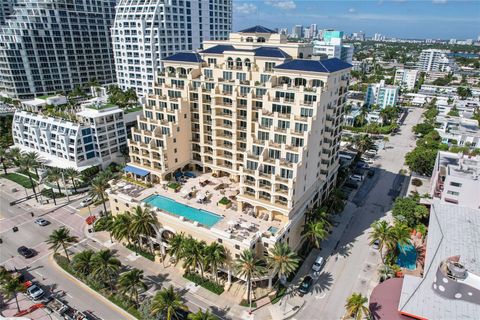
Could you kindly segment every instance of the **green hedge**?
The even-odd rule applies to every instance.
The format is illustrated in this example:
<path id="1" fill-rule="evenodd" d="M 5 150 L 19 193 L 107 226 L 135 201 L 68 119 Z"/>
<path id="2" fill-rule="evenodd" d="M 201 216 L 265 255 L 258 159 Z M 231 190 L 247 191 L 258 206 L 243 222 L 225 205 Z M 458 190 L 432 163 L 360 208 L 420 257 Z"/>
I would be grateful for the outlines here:
<path id="1" fill-rule="evenodd" d="M 248 304 L 248 300 L 244 299 L 242 299 L 240 303 L 240 306 L 246 307 L 250 307 L 249 302 Z M 258 307 L 257 306 L 256 302 L 254 301 L 252 301 L 251 307 L 254 308 Z"/>
<path id="2" fill-rule="evenodd" d="M 189 280 L 218 295 L 219 295 L 224 292 L 224 287 L 213 282 L 202 278 L 199 274 L 193 273 L 184 273 L 183 277 Z"/>
<path id="3" fill-rule="evenodd" d="M 217 203 L 224 205 L 227 205 L 232 202 L 228 199 L 229 198 L 224 197 Z"/>
<path id="4" fill-rule="evenodd" d="M 135 247 L 133 244 L 127 244 L 126 247 L 132 251 L 136 252 L 137 253 L 147 259 L 152 260 L 150 261 L 155 261 L 155 255 L 147 251 L 140 247 L 136 248 Z"/>
<path id="5" fill-rule="evenodd" d="M 168 184 L 168 188 L 170 188 L 176 190 L 180 187 L 180 184 L 179 184 L 175 182 L 172 182 Z"/>
<path id="6" fill-rule="evenodd" d="M 287 288 L 280 286 L 280 287 L 277 291 L 275 295 L 276 296 L 270 297 L 271 304 L 275 304 L 281 300 L 285 295 L 287 291 Z"/>
<path id="7" fill-rule="evenodd" d="M 7 173 L 9 174 L 4 175 L 6 174 L 1 175 L 1 177 L 5 178 L 14 182 L 20 185 L 25 188 L 30 189 L 32 188 L 32 185 L 29 178 L 16 173 Z M 34 181 L 35 187 L 36 185 Z"/>
<path id="8" fill-rule="evenodd" d="M 51 189 L 43 189 L 41 192 L 42 195 L 48 198 L 53 199 L 53 190 Z M 63 193 L 59 193 L 55 192 L 55 199 L 62 198 L 66 196 Z"/>

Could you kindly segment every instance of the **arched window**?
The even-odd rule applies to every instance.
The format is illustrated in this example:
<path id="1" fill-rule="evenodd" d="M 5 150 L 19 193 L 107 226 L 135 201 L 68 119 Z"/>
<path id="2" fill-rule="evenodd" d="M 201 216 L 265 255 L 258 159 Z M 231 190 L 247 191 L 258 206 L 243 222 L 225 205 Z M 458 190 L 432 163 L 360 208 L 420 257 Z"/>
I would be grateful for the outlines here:
<path id="1" fill-rule="evenodd" d="M 247 37 L 246 40 L 246 42 L 253 42 L 253 38 L 251 37 Z"/>
<path id="2" fill-rule="evenodd" d="M 236 61 L 236 68 L 238 69 L 242 69 L 242 60 L 239 58 L 237 58 Z"/>
<path id="3" fill-rule="evenodd" d="M 298 56 L 299 58 L 303 58 L 303 56 L 304 56 L 302 52 L 300 52 Z"/>
<path id="4" fill-rule="evenodd" d="M 324 85 L 323 81 L 317 79 L 313 79 L 315 80 L 312 80 L 312 87 L 323 87 Z"/>
<path id="5" fill-rule="evenodd" d="M 257 39 L 257 43 L 258 42 L 264 43 L 265 42 L 265 38 L 263 37 L 258 37 Z"/>
<path id="6" fill-rule="evenodd" d="M 306 84 L 306 79 L 302 78 L 295 78 L 295 82 L 294 83 L 296 87 L 301 86 L 305 86 Z"/>
<path id="7" fill-rule="evenodd" d="M 291 79 L 287 77 L 283 76 L 279 77 L 278 81 L 280 85 L 287 84 L 290 86 L 291 82 Z"/>
<path id="8" fill-rule="evenodd" d="M 245 59 L 244 63 L 246 67 L 250 70 L 251 66 L 251 62 L 248 58 L 246 59 Z"/>
<path id="9" fill-rule="evenodd" d="M 171 74 L 175 74 L 176 71 L 174 67 L 168 67 L 167 70 L 168 73 Z"/>
<path id="10" fill-rule="evenodd" d="M 233 60 L 230 56 L 228 59 L 227 57 L 227 68 L 232 69 L 233 67 Z"/>

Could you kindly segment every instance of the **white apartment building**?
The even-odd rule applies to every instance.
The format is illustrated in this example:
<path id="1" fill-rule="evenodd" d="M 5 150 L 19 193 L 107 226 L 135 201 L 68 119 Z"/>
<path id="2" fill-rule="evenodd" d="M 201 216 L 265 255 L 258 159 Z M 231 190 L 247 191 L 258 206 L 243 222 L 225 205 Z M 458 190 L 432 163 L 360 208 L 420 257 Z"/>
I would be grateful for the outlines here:
<path id="1" fill-rule="evenodd" d="M 451 63 L 448 57 L 449 50 L 429 49 L 424 49 L 420 54 L 418 64 L 419 71 L 430 72 L 432 71 L 435 72 L 441 71 L 442 72 L 447 72 L 451 70 Z"/>
<path id="2" fill-rule="evenodd" d="M 82 105 L 82 110 L 76 114 L 75 120 L 44 116 L 40 113 L 36 113 L 20 110 L 16 111 L 12 122 L 14 146 L 27 152 L 36 151 L 48 166 L 63 168 L 74 168 L 80 171 L 93 166 L 100 166 L 104 168 L 112 162 L 123 162 L 122 149 L 127 147 L 127 134 L 125 124 L 125 118 L 123 110 L 114 105 L 100 104 L 92 101 Z"/>
<path id="3" fill-rule="evenodd" d="M 12 98 L 28 99 L 47 94 L 54 94 L 60 91 L 67 92 L 78 86 L 82 86 L 93 79 L 102 84 L 115 82 L 114 62 L 110 29 L 114 16 L 115 0 L 92 1 L 88 0 L 15 0 L 14 10 L 0 27 L 0 93 Z"/>
<path id="4" fill-rule="evenodd" d="M 480 109 L 480 101 L 472 99 L 461 100 L 461 99 L 456 98 L 454 99 L 437 99 L 436 106 L 437 110 L 439 111 L 439 115 L 444 115 L 444 116 L 448 115 L 453 108 L 454 108 L 458 111 L 458 115 L 463 118 L 470 119 L 473 117 L 476 110 Z"/>
<path id="5" fill-rule="evenodd" d="M 436 117 L 436 126 L 435 130 L 439 133 L 442 142 L 451 145 L 455 145 L 463 147 L 467 146 L 472 150 L 480 147 L 480 128 L 476 119 L 470 119 L 454 116 L 439 116 Z"/>
<path id="6" fill-rule="evenodd" d="M 419 75 L 419 70 L 413 69 L 397 69 L 395 73 L 394 82 L 397 85 L 408 90 L 413 90 L 415 87 L 415 85 Z"/>
<path id="7" fill-rule="evenodd" d="M 233 256 L 248 248 L 254 248 L 259 254 L 279 240 L 285 241 L 296 249 L 301 243 L 301 232 L 306 208 L 320 204 L 334 187 L 339 163 L 340 135 L 351 65 L 335 58 L 324 60 L 309 60 L 313 49 L 311 44 L 287 42 L 287 36 L 262 27 L 254 27 L 230 34 L 229 41 L 205 41 L 203 50 L 198 53 L 179 53 L 164 59 L 165 73 L 158 76 L 153 94 L 149 96 L 142 115 L 138 119 L 138 128 L 132 131 L 132 138 L 129 142 L 130 158 L 130 173 L 151 182 L 166 185 L 185 170 L 192 170 L 202 179 L 215 183 L 220 177 L 228 181 L 219 185 L 228 184 L 237 192 L 232 209 L 220 209 L 211 204 L 201 205 L 160 188 L 153 190 L 163 201 L 173 201 L 209 211 L 220 219 L 210 226 L 199 220 L 167 214 L 159 206 L 158 217 L 163 229 L 173 232 L 184 232 L 207 242 L 218 241 L 225 245 Z M 145 195 L 136 197 L 122 195 L 120 191 L 112 190 L 109 194 L 113 214 L 143 203 Z M 244 233 L 237 237 L 228 222 L 240 218 L 250 220 L 257 228 L 255 233 Z M 203 193 L 203 187 L 196 184 L 196 189 Z"/>
<path id="8" fill-rule="evenodd" d="M 317 40 L 313 41 L 314 49 L 314 55 L 318 55 L 320 56 L 324 55 L 330 58 L 337 58 L 342 60 L 350 64 L 354 63 L 353 62 L 353 57 L 354 49 L 353 45 L 349 45 L 343 44 L 343 32 L 339 31 L 331 30 L 323 30 L 323 40 Z"/>
<path id="9" fill-rule="evenodd" d="M 480 156 L 473 157 L 461 154 L 440 151 L 437 155 L 436 161 L 432 175 L 431 189 L 430 193 L 432 197 L 440 199 L 442 203 L 451 203 L 475 209 L 480 209 L 480 199 L 479 195 L 480 181 Z"/>
<path id="10" fill-rule="evenodd" d="M 0 25 L 4 23 L 6 18 L 13 13 L 13 8 L 15 4 L 16 0 L 2 0 L 0 3 Z"/>
<path id="11" fill-rule="evenodd" d="M 367 92 L 365 96 L 365 103 L 370 106 L 374 104 L 379 106 L 380 108 L 384 108 L 388 106 L 396 106 L 398 100 L 399 94 L 399 86 L 385 85 L 385 80 L 381 80 L 378 84 L 370 84 L 367 89 Z"/>
<path id="12" fill-rule="evenodd" d="M 162 70 L 162 59 L 177 52 L 200 49 L 203 40 L 217 40 L 227 39 L 232 25 L 232 0 L 198 0 L 194 1 L 176 0 L 169 1 L 159 0 L 119 0 L 116 9 L 115 21 L 112 28 L 112 33 L 117 81 L 120 88 L 124 90 L 131 88 L 135 89 L 138 95 L 143 96 L 153 93 L 153 84 L 156 74 Z"/>

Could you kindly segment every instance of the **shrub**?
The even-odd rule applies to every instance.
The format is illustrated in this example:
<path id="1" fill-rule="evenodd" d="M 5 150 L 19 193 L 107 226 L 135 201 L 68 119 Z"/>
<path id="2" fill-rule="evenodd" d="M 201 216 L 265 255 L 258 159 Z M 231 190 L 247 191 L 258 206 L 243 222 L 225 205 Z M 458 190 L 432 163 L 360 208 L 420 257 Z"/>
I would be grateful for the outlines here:
<path id="1" fill-rule="evenodd" d="M 106 216 L 104 216 L 98 219 L 94 224 L 93 228 L 95 232 L 105 231 L 110 231 L 110 225 L 113 220 L 113 217 L 110 215 Z"/>
<path id="2" fill-rule="evenodd" d="M 70 268 L 70 264 L 68 260 L 65 256 L 60 255 L 59 253 L 55 253 L 54 255 L 54 259 L 59 266 L 70 274 L 75 275 L 75 273 L 71 267 Z"/>
<path id="3" fill-rule="evenodd" d="M 223 197 L 219 202 L 219 204 L 226 205 L 227 205 L 232 202 L 228 199 L 229 198 Z"/>
<path id="4" fill-rule="evenodd" d="M 52 199 L 53 199 L 53 193 L 54 193 L 52 189 L 43 189 L 42 191 L 41 189 L 41 194 L 46 197 Z M 56 199 L 61 198 L 66 196 L 62 193 L 59 193 L 55 192 L 54 196 Z"/>
<path id="5" fill-rule="evenodd" d="M 281 300 L 285 295 L 287 291 L 287 288 L 283 287 L 285 286 L 280 286 L 275 295 L 276 296 L 270 297 L 271 304 L 275 304 Z"/>
<path id="6" fill-rule="evenodd" d="M 189 280 L 218 295 L 219 295 L 224 292 L 224 287 L 213 282 L 202 278 L 201 276 L 195 273 L 185 273 L 183 277 Z"/>
<path id="7" fill-rule="evenodd" d="M 179 184 L 175 182 L 172 182 L 167 185 L 168 187 L 169 188 L 175 190 L 177 190 L 180 186 Z"/>
<path id="8" fill-rule="evenodd" d="M 420 179 L 416 178 L 413 178 L 411 184 L 417 187 L 422 186 L 423 184 L 423 183 Z"/>
<path id="9" fill-rule="evenodd" d="M 150 261 L 155 261 L 155 255 L 150 252 L 146 251 L 142 248 L 141 247 L 135 248 L 136 247 L 132 244 L 127 244 L 127 246 L 126 247 L 132 251 L 136 252 L 137 253 L 147 259 L 152 260 Z"/>

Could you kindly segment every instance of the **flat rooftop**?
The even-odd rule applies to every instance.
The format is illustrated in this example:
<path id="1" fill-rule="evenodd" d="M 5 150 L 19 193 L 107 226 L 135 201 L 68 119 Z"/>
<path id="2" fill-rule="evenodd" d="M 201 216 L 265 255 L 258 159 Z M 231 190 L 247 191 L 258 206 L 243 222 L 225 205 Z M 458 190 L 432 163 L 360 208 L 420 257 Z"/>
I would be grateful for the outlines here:
<path id="1" fill-rule="evenodd" d="M 480 210 L 454 205 L 444 204 L 437 200 L 433 200 L 431 205 L 424 274 L 423 278 L 406 275 L 403 281 L 398 309 L 401 312 L 427 319 L 478 319 L 480 314 L 480 297 L 477 304 L 460 299 L 448 299 L 438 294 L 433 290 L 432 286 L 435 281 L 437 270 L 442 261 L 454 256 L 460 256 L 460 262 L 471 274 L 480 275 Z"/>

